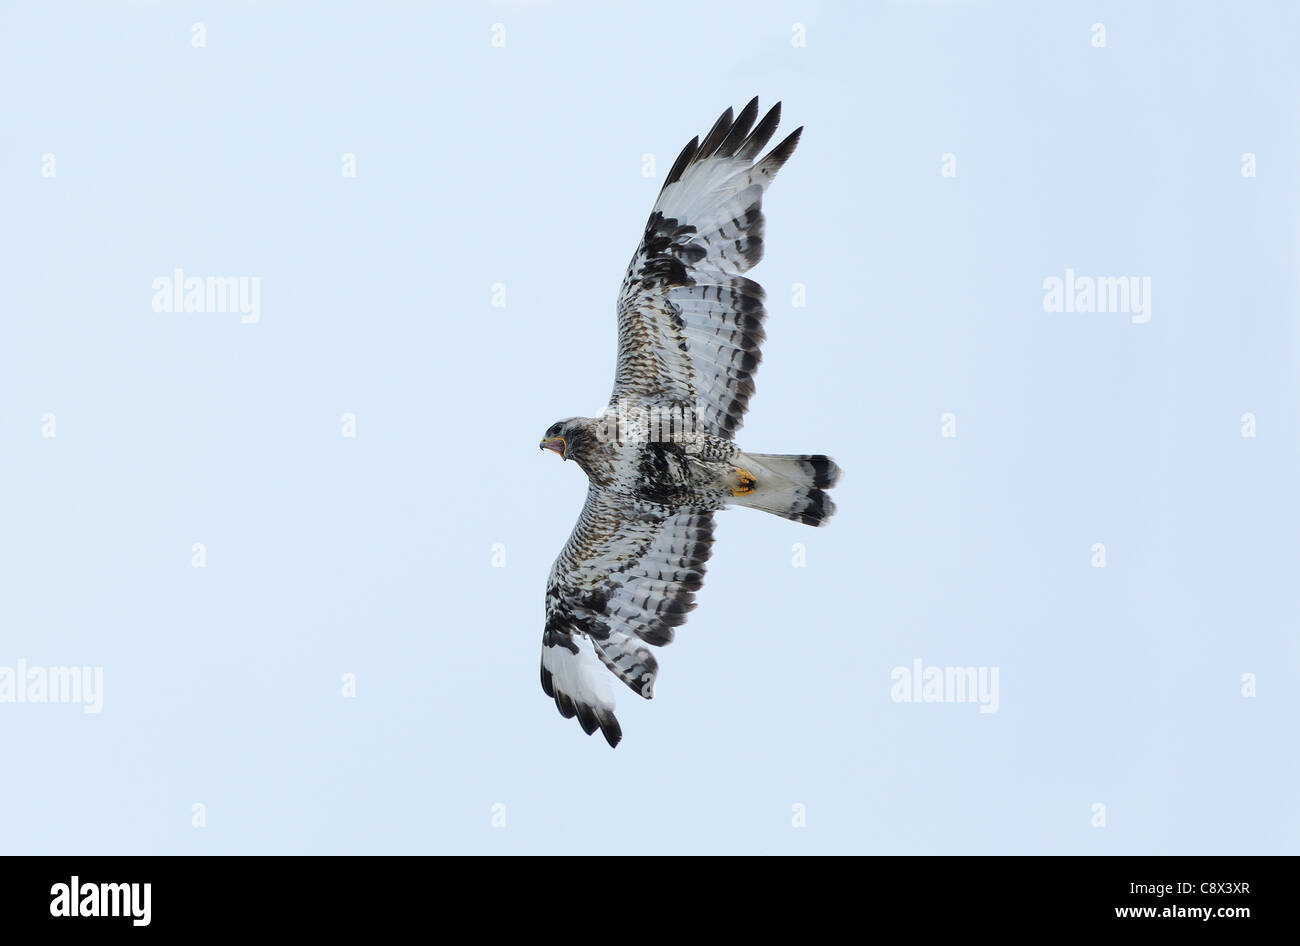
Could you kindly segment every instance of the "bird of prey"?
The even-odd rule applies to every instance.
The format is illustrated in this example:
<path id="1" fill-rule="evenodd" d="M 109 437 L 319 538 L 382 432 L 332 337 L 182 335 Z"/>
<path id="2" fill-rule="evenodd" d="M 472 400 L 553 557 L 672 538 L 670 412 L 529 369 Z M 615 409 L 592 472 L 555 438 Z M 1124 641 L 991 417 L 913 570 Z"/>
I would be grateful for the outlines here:
<path id="1" fill-rule="evenodd" d="M 764 332 L 764 290 L 744 275 L 763 255 L 762 195 L 796 147 L 802 127 L 758 158 L 778 127 L 780 103 L 759 120 L 756 97 L 736 117 L 728 108 L 704 138 L 690 140 L 669 172 L 623 280 L 617 303 L 618 351 L 613 394 L 601 417 L 572 417 L 550 426 L 539 446 L 577 463 L 589 479 L 589 489 L 579 520 L 551 569 L 546 594 L 540 683 L 565 718 L 575 717 L 590 736 L 598 727 L 611 747 L 623 736 L 614 712 L 613 676 L 644 698 L 651 699 L 659 665 L 649 647 L 667 645 L 694 606 L 713 543 L 714 512 L 731 505 L 747 506 L 810 525 L 822 526 L 836 510 L 825 490 L 834 485 L 841 471 L 828 456 L 747 453 L 733 442 L 752 395 Z"/>

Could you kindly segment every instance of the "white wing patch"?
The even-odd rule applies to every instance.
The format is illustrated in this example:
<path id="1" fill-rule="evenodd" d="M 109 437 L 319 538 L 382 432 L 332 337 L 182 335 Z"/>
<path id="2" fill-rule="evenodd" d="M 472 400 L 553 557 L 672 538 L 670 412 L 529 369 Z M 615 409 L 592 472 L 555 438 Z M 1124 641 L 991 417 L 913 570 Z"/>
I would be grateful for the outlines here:
<path id="1" fill-rule="evenodd" d="M 576 649 L 576 653 L 565 646 L 544 646 L 542 652 L 542 671 L 543 689 L 554 698 L 562 714 L 568 717 L 578 716 L 585 731 L 590 734 L 598 727 L 602 729 L 611 745 L 616 745 L 621 737 L 621 730 L 614 715 L 615 701 L 610 679 L 596 654 L 594 646 L 589 638 L 579 635 L 571 639 Z"/>

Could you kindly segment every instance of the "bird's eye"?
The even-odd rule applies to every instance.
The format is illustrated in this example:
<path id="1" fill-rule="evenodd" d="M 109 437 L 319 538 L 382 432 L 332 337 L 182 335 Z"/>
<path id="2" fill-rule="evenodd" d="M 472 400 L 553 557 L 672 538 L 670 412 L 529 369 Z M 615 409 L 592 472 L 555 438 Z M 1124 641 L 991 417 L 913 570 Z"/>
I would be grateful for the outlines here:
<path id="1" fill-rule="evenodd" d="M 549 428 L 546 435 L 549 436 L 556 436 L 560 433 L 561 429 L 561 424 L 557 423 L 550 428 Z"/>

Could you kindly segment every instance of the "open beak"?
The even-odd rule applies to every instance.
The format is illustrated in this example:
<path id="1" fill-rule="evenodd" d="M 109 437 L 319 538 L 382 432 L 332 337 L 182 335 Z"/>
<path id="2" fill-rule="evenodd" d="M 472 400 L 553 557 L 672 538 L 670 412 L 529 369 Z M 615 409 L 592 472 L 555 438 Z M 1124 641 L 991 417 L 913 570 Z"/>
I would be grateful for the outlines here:
<path id="1" fill-rule="evenodd" d="M 567 447 L 563 437 L 556 437 L 543 439 L 540 444 L 540 449 L 548 449 L 555 452 L 563 458 L 566 458 L 566 451 Z"/>

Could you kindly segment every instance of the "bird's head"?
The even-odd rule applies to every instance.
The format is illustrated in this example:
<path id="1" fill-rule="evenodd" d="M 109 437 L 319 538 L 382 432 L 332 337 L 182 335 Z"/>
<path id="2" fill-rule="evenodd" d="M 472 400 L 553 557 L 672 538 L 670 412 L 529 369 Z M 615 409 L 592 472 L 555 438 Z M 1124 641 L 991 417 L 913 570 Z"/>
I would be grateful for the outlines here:
<path id="1" fill-rule="evenodd" d="M 557 422 L 547 429 L 539 445 L 541 449 L 554 451 L 564 459 L 569 459 L 581 439 L 581 435 L 575 417 Z"/>
<path id="2" fill-rule="evenodd" d="M 617 427 L 605 416 L 598 418 L 574 417 L 557 422 L 547 429 L 539 445 L 542 450 L 551 450 L 566 460 L 574 460 L 594 483 L 606 483 L 612 471 L 610 450 L 617 446 L 614 435 Z"/>

